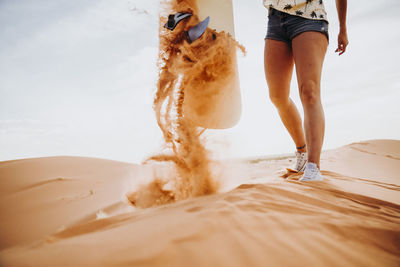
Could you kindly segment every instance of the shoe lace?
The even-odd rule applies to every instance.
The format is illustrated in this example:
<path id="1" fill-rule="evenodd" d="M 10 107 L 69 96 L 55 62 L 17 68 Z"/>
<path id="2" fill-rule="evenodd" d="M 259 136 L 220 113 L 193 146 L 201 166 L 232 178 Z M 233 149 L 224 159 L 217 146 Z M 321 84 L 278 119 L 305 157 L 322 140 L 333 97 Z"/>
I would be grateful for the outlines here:
<path id="1" fill-rule="evenodd" d="M 303 160 L 304 154 L 302 153 L 296 152 L 296 163 L 295 168 L 298 169 L 299 169 L 301 165 L 304 165 L 304 158 Z"/>
<path id="2" fill-rule="evenodd" d="M 317 175 L 319 170 L 316 168 L 306 168 L 305 171 L 304 176 L 307 177 L 313 177 Z"/>

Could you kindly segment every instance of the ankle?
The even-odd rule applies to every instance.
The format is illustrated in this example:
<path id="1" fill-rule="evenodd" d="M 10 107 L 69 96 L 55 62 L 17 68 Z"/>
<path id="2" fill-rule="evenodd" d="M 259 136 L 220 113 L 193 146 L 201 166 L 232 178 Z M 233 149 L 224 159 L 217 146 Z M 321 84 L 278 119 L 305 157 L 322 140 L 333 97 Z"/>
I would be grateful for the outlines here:
<path id="1" fill-rule="evenodd" d="M 302 153 L 303 153 L 307 152 L 306 145 L 305 143 L 303 146 L 296 147 L 297 151 L 297 152 Z"/>

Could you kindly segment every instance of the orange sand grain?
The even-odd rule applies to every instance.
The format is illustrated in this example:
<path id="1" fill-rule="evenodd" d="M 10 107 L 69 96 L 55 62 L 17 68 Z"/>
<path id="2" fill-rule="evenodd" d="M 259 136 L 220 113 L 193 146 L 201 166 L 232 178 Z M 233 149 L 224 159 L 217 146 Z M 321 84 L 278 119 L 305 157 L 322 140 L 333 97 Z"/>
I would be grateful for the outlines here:
<path id="1" fill-rule="evenodd" d="M 153 176 L 153 166 L 129 164 L 98 159 L 71 157 L 56 157 L 0 162 L 0 266 L 233 266 L 398 266 L 400 262 L 400 140 L 375 140 L 359 143 L 354 143 L 338 149 L 324 152 L 321 159 L 322 173 L 326 179 L 322 182 L 310 183 L 298 183 L 299 175 L 291 174 L 286 179 L 282 178 L 283 170 L 290 165 L 294 158 L 259 158 L 251 160 L 242 159 L 232 163 L 242 169 L 242 179 L 229 191 L 146 209 L 134 209 L 124 196 L 130 182 Z"/>
<path id="2" fill-rule="evenodd" d="M 219 187 L 210 170 L 210 161 L 207 151 L 201 138 L 201 130 L 193 121 L 184 109 L 185 96 L 189 95 L 196 100 L 189 109 L 195 110 L 197 114 L 207 114 L 213 107 L 213 97 L 219 94 L 219 89 L 235 77 L 236 73 L 236 47 L 243 49 L 230 35 L 224 32 L 217 32 L 208 28 L 201 38 L 191 43 L 187 41 L 185 32 L 191 27 L 199 23 L 196 0 L 173 0 L 164 3 L 165 12 L 161 12 L 160 19 L 160 37 L 158 66 L 159 70 L 159 78 L 154 103 L 154 108 L 158 124 L 163 134 L 166 145 L 172 150 L 172 154 L 151 156 L 148 161 L 171 162 L 176 166 L 176 177 L 166 177 L 156 177 L 154 181 L 141 187 L 135 192 L 128 196 L 131 202 L 140 207 L 146 207 L 173 202 L 178 200 L 215 193 Z M 168 13 L 185 12 L 194 14 L 190 19 L 181 21 L 173 32 L 164 28 Z M 163 186 L 172 180 L 173 187 L 167 190 Z"/>
<path id="3" fill-rule="evenodd" d="M 133 206 L 123 198 L 130 181 L 153 176 L 153 166 L 129 164 L 90 158 L 60 157 L 18 160 L 0 163 L 0 266 L 231 266 L 398 266 L 400 262 L 400 140 L 376 140 L 352 144 L 322 154 L 321 164 L 325 178 L 324 182 L 308 183 L 298 182 L 299 175 L 291 174 L 286 179 L 282 178 L 283 170 L 290 165 L 294 158 L 259 158 L 251 160 L 242 159 L 232 163 L 242 170 L 242 179 L 228 192 L 210 195 L 146 209 L 131 210 Z"/>

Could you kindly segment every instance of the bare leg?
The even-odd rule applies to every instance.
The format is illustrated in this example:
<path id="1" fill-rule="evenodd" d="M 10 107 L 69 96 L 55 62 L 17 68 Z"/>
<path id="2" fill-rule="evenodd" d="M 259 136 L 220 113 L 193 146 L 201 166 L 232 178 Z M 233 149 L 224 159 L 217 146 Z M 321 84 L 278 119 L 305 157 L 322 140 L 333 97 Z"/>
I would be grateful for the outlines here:
<path id="1" fill-rule="evenodd" d="M 304 134 L 300 115 L 294 103 L 289 97 L 290 89 L 290 84 L 292 76 L 294 62 L 291 47 L 284 42 L 267 39 L 265 42 L 264 61 L 265 73 L 267 82 L 269 89 L 269 94 L 271 100 L 278 110 L 281 119 L 297 147 L 302 147 L 305 143 Z M 299 152 L 303 152 L 307 150 L 304 148 L 299 150 Z"/>
<path id="2" fill-rule="evenodd" d="M 315 163 L 319 166 L 320 162 L 320 156 L 324 137 L 325 123 L 323 108 L 321 103 L 320 86 L 322 67 L 328 43 L 326 38 L 322 33 L 316 32 L 305 32 L 294 38 L 292 42 L 292 49 L 296 66 L 296 70 L 301 100 L 303 105 L 304 115 L 304 125 L 308 150 L 308 161 Z"/>

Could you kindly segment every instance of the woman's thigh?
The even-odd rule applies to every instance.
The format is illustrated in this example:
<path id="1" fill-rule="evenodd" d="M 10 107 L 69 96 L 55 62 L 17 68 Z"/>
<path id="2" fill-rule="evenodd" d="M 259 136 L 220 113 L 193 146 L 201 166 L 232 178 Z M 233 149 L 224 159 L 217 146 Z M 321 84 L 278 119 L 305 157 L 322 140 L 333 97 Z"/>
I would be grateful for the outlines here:
<path id="1" fill-rule="evenodd" d="M 293 69 L 294 64 L 292 51 L 290 45 L 284 42 L 270 39 L 266 39 L 265 43 L 264 58 L 265 75 L 269 89 L 270 97 L 277 100 L 281 99 L 285 100 L 288 99 L 290 91 L 290 85 Z"/>
<path id="2" fill-rule="evenodd" d="M 312 93 L 319 97 L 320 93 L 320 83 L 323 63 L 327 48 L 328 42 L 326 36 L 319 32 L 310 32 L 301 33 L 292 40 L 292 47 L 293 55 L 296 67 L 296 71 L 300 94 L 307 93 Z M 303 90 L 311 90 L 315 92 L 303 92 Z"/>

